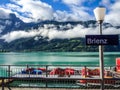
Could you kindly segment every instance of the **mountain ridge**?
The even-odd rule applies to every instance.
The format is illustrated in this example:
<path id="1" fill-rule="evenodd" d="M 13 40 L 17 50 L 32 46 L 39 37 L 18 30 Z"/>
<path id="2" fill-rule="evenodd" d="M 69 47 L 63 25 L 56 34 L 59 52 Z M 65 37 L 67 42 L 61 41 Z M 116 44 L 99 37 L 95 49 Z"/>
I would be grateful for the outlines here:
<path id="1" fill-rule="evenodd" d="M 41 31 L 39 36 L 39 34 L 36 34 L 36 36 L 26 37 L 24 36 L 17 39 L 13 40 L 10 42 L 5 42 L 5 40 L 1 39 L 0 40 L 0 50 L 2 51 L 6 50 L 4 51 L 98 51 L 98 47 L 96 46 L 86 46 L 85 43 L 85 38 L 82 37 L 62 38 L 62 35 L 61 38 L 63 39 L 58 38 L 54 38 L 51 40 L 50 41 L 46 35 L 46 37 L 42 36 Z M 0 36 L 5 35 L 14 31 L 18 32 L 18 31 L 22 30 L 20 31 L 30 32 L 32 29 L 33 31 L 43 28 L 41 29 L 55 30 L 53 29 L 60 31 L 66 31 L 74 29 L 74 31 L 76 27 L 78 26 L 76 25 L 81 25 L 83 29 L 83 30 L 87 28 L 87 29 L 91 27 L 94 28 L 98 27 L 97 26 L 97 22 L 93 20 L 85 21 L 65 21 L 67 22 L 51 21 L 49 20 L 37 22 L 26 23 L 21 20 L 14 15 L 15 14 L 10 14 L 10 18 L 8 19 L 0 19 L 0 25 L 1 31 Z M 119 46 L 105 46 L 105 51 L 120 51 L 120 50 Z M 103 28 L 112 28 L 119 29 L 120 27 L 120 26 L 113 26 L 112 24 L 108 23 L 103 23 Z M 51 33 L 49 32 L 48 32 L 46 33 Z"/>

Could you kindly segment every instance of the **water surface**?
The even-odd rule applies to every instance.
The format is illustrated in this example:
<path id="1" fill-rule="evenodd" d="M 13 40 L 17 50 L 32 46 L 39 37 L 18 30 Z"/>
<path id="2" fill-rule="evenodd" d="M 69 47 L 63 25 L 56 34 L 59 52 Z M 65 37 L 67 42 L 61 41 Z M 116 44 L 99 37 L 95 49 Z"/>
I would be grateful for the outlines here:
<path id="1" fill-rule="evenodd" d="M 30 64 L 34 64 L 39 65 L 37 64 L 44 65 L 59 65 L 63 64 L 68 65 L 98 65 L 99 63 L 99 57 L 98 52 L 27 52 L 23 53 L 22 51 L 22 53 L 14 52 L 10 52 L 8 53 L 0 53 L 0 64 L 4 64 L 9 65 L 7 64 L 14 65 L 18 65 L 25 64 L 23 65 Z M 104 64 L 109 65 L 115 65 L 115 59 L 118 57 L 120 57 L 120 52 L 104 52 Z"/>

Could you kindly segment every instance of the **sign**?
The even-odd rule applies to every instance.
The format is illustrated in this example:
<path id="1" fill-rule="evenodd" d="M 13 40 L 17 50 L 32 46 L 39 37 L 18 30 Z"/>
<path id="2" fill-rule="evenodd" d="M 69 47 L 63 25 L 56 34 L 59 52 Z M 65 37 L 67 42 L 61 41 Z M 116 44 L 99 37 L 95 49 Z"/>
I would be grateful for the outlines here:
<path id="1" fill-rule="evenodd" d="M 117 35 L 86 35 L 86 45 L 118 45 L 119 43 L 119 36 Z"/>

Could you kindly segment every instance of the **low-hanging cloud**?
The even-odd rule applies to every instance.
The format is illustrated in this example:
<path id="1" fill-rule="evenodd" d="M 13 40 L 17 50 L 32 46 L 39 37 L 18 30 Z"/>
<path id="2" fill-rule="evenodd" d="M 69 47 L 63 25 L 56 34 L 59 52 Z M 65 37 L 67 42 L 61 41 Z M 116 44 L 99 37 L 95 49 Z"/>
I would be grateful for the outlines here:
<path id="1" fill-rule="evenodd" d="M 84 39 L 85 35 L 94 35 L 99 34 L 99 31 L 97 27 L 92 27 L 86 28 L 83 26 L 79 24 L 75 26 L 73 26 L 67 30 L 58 30 L 55 25 L 44 25 L 44 27 L 40 27 L 37 29 L 32 29 L 28 31 L 23 31 L 21 30 L 17 31 L 13 31 L 4 35 L 1 36 L 0 39 L 4 39 L 4 41 L 9 43 L 9 42 L 22 38 L 27 38 L 32 37 L 36 39 L 34 40 L 38 40 L 40 39 L 36 37 L 41 37 L 46 38 L 46 36 L 49 40 L 56 39 L 65 39 L 76 38 L 83 37 Z M 103 33 L 104 34 L 120 34 L 120 29 L 117 29 L 113 27 L 114 28 L 104 28 Z M 67 26 L 63 26 L 66 27 L 71 27 L 70 25 L 65 25 Z M 63 28 L 62 25 L 61 28 Z"/>
<path id="2" fill-rule="evenodd" d="M 4 39 L 6 41 L 4 42 L 9 42 L 13 41 L 17 39 L 24 38 L 32 37 L 37 35 L 37 32 L 32 30 L 27 32 L 25 31 L 19 30 L 21 31 L 13 31 L 11 32 L 1 36 L 0 39 Z"/>

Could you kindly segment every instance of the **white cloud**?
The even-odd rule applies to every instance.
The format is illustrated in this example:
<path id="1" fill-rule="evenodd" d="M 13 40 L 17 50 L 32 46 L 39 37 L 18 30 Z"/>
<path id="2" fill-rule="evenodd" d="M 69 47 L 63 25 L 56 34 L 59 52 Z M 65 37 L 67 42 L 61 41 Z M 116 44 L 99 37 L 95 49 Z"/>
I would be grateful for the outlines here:
<path id="1" fill-rule="evenodd" d="M 9 15 L 10 11 L 8 10 L 3 9 L 5 8 L 0 8 L 0 18 L 4 19 L 8 19 L 9 17 Z"/>
<path id="2" fill-rule="evenodd" d="M 70 12 L 67 14 L 66 15 L 68 19 L 67 20 L 71 20 L 76 21 L 85 20 L 83 21 L 93 19 L 91 15 L 89 14 L 89 10 L 90 11 L 88 7 L 83 6 L 82 4 L 86 2 L 88 3 L 92 3 L 91 2 L 90 0 L 84 1 L 86 0 L 62 0 L 63 3 L 67 5 L 70 9 Z M 68 18 L 68 17 L 69 17 L 70 18 Z"/>
<path id="3" fill-rule="evenodd" d="M 54 0 L 54 4 L 56 2 L 62 3 L 61 2 L 68 6 L 69 10 L 70 11 L 64 10 L 65 11 L 59 10 L 53 10 L 52 6 L 44 2 L 44 0 L 40 1 L 42 0 L 10 0 L 13 2 L 5 5 L 1 5 L 0 8 L 0 18 L 9 18 L 9 13 L 15 13 L 17 17 L 18 17 L 24 21 L 25 22 L 36 22 L 40 20 L 49 20 L 66 21 L 72 21 L 89 20 L 94 18 L 95 17 L 91 14 L 90 13 L 94 11 L 91 11 L 91 7 L 83 6 L 85 3 L 89 4 L 94 2 L 96 0 Z M 107 8 L 107 13 L 105 19 L 106 22 L 111 23 L 114 25 L 120 25 L 120 19 L 118 18 L 120 14 L 120 0 L 116 0 L 115 3 L 112 3 L 110 2 L 115 0 L 103 0 L 100 2 L 103 6 L 104 4 Z"/>
<path id="4" fill-rule="evenodd" d="M 63 11 L 57 10 L 54 14 L 54 16 L 55 20 L 60 21 L 78 21 L 80 20 L 75 18 L 79 18 L 74 16 L 73 17 L 73 13 L 68 13 L 67 11 Z"/>
<path id="5" fill-rule="evenodd" d="M 49 25 L 44 25 L 44 27 L 40 27 L 37 29 L 26 31 L 18 30 L 20 31 L 13 31 L 4 35 L 1 36 L 0 39 L 2 39 L 6 42 L 8 42 L 8 43 L 17 39 L 23 38 L 36 37 L 33 39 L 38 40 L 40 39 L 38 38 L 42 36 L 43 38 L 47 38 L 46 37 L 50 40 L 55 39 L 68 39 L 72 38 L 85 37 L 85 35 L 94 35 L 99 34 L 99 31 L 97 27 L 93 28 L 93 27 L 86 28 L 83 26 L 79 24 L 75 26 L 69 24 L 67 25 L 62 26 L 60 25 L 58 26 L 62 29 L 66 27 L 68 27 L 68 30 L 59 30 L 56 28 L 57 26 L 51 24 Z M 112 28 L 104 28 L 103 33 L 104 34 L 120 34 L 120 29 Z"/>
<path id="6" fill-rule="evenodd" d="M 62 0 L 62 2 L 70 8 L 70 11 L 66 11 L 56 10 L 54 11 L 51 5 L 48 4 L 39 0 L 11 0 L 12 2 L 13 3 L 9 3 L 5 5 L 2 5 L 1 8 L 5 9 L 3 10 L 8 10 L 12 13 L 13 13 L 18 17 L 25 22 L 36 22 L 42 20 L 51 20 L 55 19 L 53 20 L 64 21 L 74 21 L 87 20 L 91 18 L 91 17 L 88 12 L 90 10 L 86 7 L 84 7 L 83 8 L 82 3 L 86 1 L 82 0 Z M 60 3 L 60 0 L 56 0 L 53 2 L 57 2 L 59 1 Z"/>
<path id="7" fill-rule="evenodd" d="M 7 4 L 2 8 L 5 8 L 9 10 L 9 9 L 19 17 L 25 22 L 31 22 L 34 21 L 32 22 L 39 20 L 49 20 L 53 19 L 53 11 L 51 6 L 46 3 L 42 2 L 39 0 L 10 0 L 14 3 L 12 4 Z"/>
<path id="8" fill-rule="evenodd" d="M 84 2 L 84 0 L 62 0 L 62 2 L 68 5 L 81 5 L 82 2 Z"/>
<path id="9" fill-rule="evenodd" d="M 81 37 L 85 37 L 86 34 L 96 34 L 97 32 L 91 28 L 84 28 L 83 26 L 79 25 L 76 26 L 72 29 L 71 29 L 64 31 L 53 30 L 49 30 L 48 37 L 51 41 L 51 39 L 57 39 L 55 38 L 62 39 L 67 39 Z M 92 31 L 91 33 L 89 32 Z"/>
<path id="10" fill-rule="evenodd" d="M 104 31 L 104 34 L 111 34 L 109 35 L 113 34 L 112 35 L 114 34 L 119 35 L 120 33 L 120 29 L 117 29 L 113 27 L 108 27 L 110 28 L 106 28 Z"/>
<path id="11" fill-rule="evenodd" d="M 120 13 L 120 0 L 116 1 L 113 5 L 112 4 L 110 10 L 106 16 L 105 17 L 105 21 L 110 23 L 116 26 L 116 25 L 120 25 L 120 17 L 119 19 Z"/>
<path id="12" fill-rule="evenodd" d="M 82 21 L 93 19 L 91 15 L 88 13 L 89 9 L 85 7 L 79 7 L 73 6 L 71 9 L 73 13 L 73 15 L 76 21 L 77 18 L 78 22 L 80 20 L 84 20 Z"/>
<path id="13" fill-rule="evenodd" d="M 102 0 L 100 3 L 100 5 L 102 5 L 109 9 L 111 6 L 112 5 L 111 0 Z"/>
<path id="14" fill-rule="evenodd" d="M 36 36 L 38 33 L 36 31 L 32 30 L 28 32 L 24 31 L 13 31 L 4 35 L 0 37 L 0 39 L 4 39 L 6 43 L 7 42 L 10 42 L 16 40 L 16 39 L 25 38 Z"/>
<path id="15" fill-rule="evenodd" d="M 94 18 L 87 12 L 89 9 L 85 7 L 78 7 L 73 5 L 72 7 L 71 5 L 71 11 L 70 12 L 57 10 L 54 14 L 55 20 L 60 21 L 79 21 L 84 20 L 82 21 L 91 20 Z"/>

